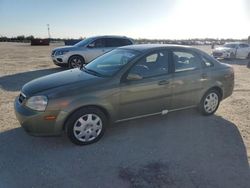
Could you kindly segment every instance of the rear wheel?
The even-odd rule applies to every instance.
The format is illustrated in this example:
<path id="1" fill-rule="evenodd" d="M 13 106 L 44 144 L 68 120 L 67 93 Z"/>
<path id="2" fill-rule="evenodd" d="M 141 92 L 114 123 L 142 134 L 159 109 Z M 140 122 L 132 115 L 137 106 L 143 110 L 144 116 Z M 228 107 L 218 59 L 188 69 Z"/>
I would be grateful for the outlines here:
<path id="1" fill-rule="evenodd" d="M 212 89 L 214 90 L 209 90 L 203 97 L 201 101 L 199 106 L 200 112 L 204 115 L 211 115 L 215 113 L 219 106 L 221 98 L 220 93 L 216 90 Z"/>
<path id="2" fill-rule="evenodd" d="M 89 108 L 84 108 L 76 111 L 76 112 L 71 115 L 66 124 L 66 126 L 67 134 L 69 138 L 74 144 L 81 145 L 85 145 L 90 144 L 96 142 L 103 136 L 107 122 L 107 118 L 103 112 L 97 108 L 87 107 Z"/>
<path id="3" fill-rule="evenodd" d="M 78 55 L 73 55 L 75 56 L 70 57 L 68 62 L 69 66 L 69 68 L 81 68 L 83 65 L 84 67 L 85 61 L 86 60 L 82 59 L 84 58 Z"/>

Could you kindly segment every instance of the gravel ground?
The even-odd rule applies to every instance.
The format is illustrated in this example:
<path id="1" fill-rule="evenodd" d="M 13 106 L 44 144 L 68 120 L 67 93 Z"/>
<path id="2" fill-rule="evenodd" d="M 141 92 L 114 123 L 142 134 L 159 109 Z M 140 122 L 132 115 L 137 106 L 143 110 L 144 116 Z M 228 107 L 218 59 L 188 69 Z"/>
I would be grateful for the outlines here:
<path id="1" fill-rule="evenodd" d="M 64 70 L 53 65 L 49 56 L 51 49 L 59 45 L 43 46 L 31 46 L 27 44 L 13 43 L 0 43 L 0 165 L 0 188 L 19 187 L 136 187 L 214 187 L 238 187 L 250 187 L 250 173 L 249 169 L 250 149 L 250 69 L 246 68 L 247 60 L 235 60 L 225 62 L 233 65 L 235 72 L 235 87 L 233 95 L 222 102 L 215 115 L 208 117 L 202 116 L 194 110 L 189 110 L 171 113 L 166 116 L 154 117 L 116 124 L 108 129 L 102 140 L 95 144 L 83 147 L 72 145 L 66 137 L 36 137 L 28 136 L 21 128 L 15 117 L 13 109 L 13 100 L 18 95 L 22 85 L 35 78 Z M 211 53 L 211 49 L 207 46 L 200 46 L 205 52 Z"/>

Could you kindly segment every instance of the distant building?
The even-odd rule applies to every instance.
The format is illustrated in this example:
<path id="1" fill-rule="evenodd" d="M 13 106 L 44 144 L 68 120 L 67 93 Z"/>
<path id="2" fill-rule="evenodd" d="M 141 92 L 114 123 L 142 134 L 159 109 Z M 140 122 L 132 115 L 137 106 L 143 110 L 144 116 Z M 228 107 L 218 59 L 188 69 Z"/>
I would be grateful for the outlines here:
<path id="1" fill-rule="evenodd" d="M 68 40 L 64 40 L 65 45 L 67 45 L 71 46 L 81 41 L 83 39 L 70 39 Z"/>
<path id="2" fill-rule="evenodd" d="M 42 45 L 49 45 L 50 42 L 49 39 L 31 39 L 31 45 L 37 45 L 35 46 Z"/>

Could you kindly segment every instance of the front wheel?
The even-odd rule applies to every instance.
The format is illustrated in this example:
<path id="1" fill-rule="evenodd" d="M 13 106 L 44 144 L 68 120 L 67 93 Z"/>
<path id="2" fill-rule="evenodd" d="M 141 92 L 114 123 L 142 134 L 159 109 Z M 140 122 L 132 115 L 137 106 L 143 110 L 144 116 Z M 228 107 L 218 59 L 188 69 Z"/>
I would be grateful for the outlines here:
<path id="1" fill-rule="evenodd" d="M 219 106 L 221 97 L 218 91 L 216 90 L 209 90 L 203 97 L 201 101 L 199 106 L 200 112 L 204 115 L 211 115 L 215 113 Z"/>
<path id="2" fill-rule="evenodd" d="M 247 57 L 247 59 L 249 59 L 250 61 L 250 52 Z"/>
<path id="3" fill-rule="evenodd" d="M 231 51 L 229 59 L 230 58 L 231 59 L 235 59 L 236 58 L 236 54 L 232 52 Z"/>
<path id="4" fill-rule="evenodd" d="M 84 67 L 85 61 L 82 57 L 78 55 L 73 55 L 75 56 L 70 57 L 68 62 L 69 66 L 69 68 L 81 68 L 83 65 Z"/>
<path id="5" fill-rule="evenodd" d="M 78 110 L 74 113 L 71 115 L 66 124 L 66 126 L 67 134 L 69 138 L 74 144 L 81 145 L 85 145 L 90 144 L 96 142 L 103 136 L 107 123 L 107 119 L 104 113 L 100 110 L 96 108 L 84 108 L 79 110 Z"/>

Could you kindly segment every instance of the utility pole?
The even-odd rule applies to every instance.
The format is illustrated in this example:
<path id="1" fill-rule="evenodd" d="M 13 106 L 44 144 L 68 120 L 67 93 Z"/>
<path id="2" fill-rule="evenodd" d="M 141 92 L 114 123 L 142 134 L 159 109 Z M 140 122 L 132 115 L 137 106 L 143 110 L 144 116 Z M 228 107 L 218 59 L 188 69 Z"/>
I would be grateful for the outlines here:
<path id="1" fill-rule="evenodd" d="M 47 24 L 48 34 L 49 40 L 51 38 L 50 31 L 50 26 L 51 25 Z"/>

